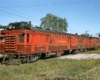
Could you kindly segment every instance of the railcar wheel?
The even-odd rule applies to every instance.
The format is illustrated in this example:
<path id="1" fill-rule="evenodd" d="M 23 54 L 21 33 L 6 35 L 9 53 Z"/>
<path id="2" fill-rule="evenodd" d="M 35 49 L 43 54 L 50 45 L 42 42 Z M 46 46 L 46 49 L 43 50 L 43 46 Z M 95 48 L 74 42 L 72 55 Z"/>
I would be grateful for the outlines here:
<path id="1" fill-rule="evenodd" d="M 3 63 L 8 65 L 9 64 L 13 64 L 14 55 L 12 54 L 4 56 L 4 58 Z"/>
<path id="2" fill-rule="evenodd" d="M 83 49 L 80 49 L 80 52 L 83 52 Z"/>
<path id="3" fill-rule="evenodd" d="M 37 56 L 39 55 L 31 55 L 30 60 L 31 63 L 37 61 L 39 57 Z"/>
<path id="4" fill-rule="evenodd" d="M 83 51 L 84 52 L 88 51 L 87 50 L 86 47 Z"/>
<path id="5" fill-rule="evenodd" d="M 2 64 L 11 65 L 19 65 L 20 63 L 20 56 L 19 55 L 17 56 L 13 54 L 8 54 L 10 55 L 6 55 L 6 57 L 4 56 L 2 63 Z"/>
<path id="6" fill-rule="evenodd" d="M 74 50 L 73 49 L 72 54 L 76 54 L 79 53 L 79 50 Z"/>

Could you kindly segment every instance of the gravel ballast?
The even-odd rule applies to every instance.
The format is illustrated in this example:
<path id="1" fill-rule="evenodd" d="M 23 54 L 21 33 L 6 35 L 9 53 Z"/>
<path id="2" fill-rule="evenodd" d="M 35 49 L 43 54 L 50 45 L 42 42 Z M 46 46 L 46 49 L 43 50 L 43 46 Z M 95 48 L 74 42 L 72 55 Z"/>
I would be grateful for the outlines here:
<path id="1" fill-rule="evenodd" d="M 73 54 L 75 55 L 71 54 L 69 55 L 65 55 L 58 58 L 59 59 L 66 59 L 64 58 L 73 59 L 100 59 L 100 54 Z"/>

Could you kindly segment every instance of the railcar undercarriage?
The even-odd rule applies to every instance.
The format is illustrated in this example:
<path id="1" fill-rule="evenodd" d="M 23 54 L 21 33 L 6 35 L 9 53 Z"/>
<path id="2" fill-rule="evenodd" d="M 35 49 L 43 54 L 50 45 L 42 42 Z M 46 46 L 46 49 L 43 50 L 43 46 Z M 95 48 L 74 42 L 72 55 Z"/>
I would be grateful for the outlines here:
<path id="1" fill-rule="evenodd" d="M 40 53 L 32 54 L 22 55 L 11 53 L 13 54 L 4 54 L 3 61 L 2 59 L 2 64 L 13 65 L 17 65 L 27 63 L 32 63 L 43 57 L 45 58 L 47 58 L 52 56 L 59 57 L 60 56 L 65 52 L 61 51 L 57 51 L 55 52 L 54 52 L 50 53 L 52 52 L 48 53 L 44 53 L 38 54 Z M 46 57 L 44 57 L 44 56 L 45 56 Z"/>
<path id="2" fill-rule="evenodd" d="M 11 54 L 5 54 L 2 61 L 2 64 L 13 65 L 17 65 L 25 63 L 32 63 L 36 61 L 40 58 L 40 55 L 35 54 L 25 55 Z"/>

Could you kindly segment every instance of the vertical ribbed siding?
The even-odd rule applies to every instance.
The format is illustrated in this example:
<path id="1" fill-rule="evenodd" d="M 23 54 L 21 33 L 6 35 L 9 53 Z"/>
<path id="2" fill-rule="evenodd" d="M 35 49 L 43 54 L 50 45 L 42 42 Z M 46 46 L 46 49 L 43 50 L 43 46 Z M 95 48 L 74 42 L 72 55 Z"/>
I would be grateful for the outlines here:
<path id="1" fill-rule="evenodd" d="M 17 46 L 16 45 L 16 36 L 14 35 L 6 35 L 5 38 L 5 50 L 16 50 Z"/>

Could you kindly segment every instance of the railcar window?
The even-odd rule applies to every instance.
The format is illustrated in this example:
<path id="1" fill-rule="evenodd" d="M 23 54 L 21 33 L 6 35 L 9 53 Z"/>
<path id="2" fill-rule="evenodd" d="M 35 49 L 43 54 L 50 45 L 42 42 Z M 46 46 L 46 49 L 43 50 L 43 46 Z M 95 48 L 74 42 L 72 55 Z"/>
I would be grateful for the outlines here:
<path id="1" fill-rule="evenodd" d="M 50 38 L 50 44 L 53 44 L 54 42 L 54 38 Z"/>
<path id="2" fill-rule="evenodd" d="M 50 38 L 50 42 L 52 45 L 52 38 Z"/>
<path id="3" fill-rule="evenodd" d="M 49 36 L 47 34 L 46 36 L 46 42 L 48 42 L 48 40 Z"/>
<path id="4" fill-rule="evenodd" d="M 20 34 L 18 36 L 19 41 L 18 39 L 19 43 L 23 43 L 24 41 L 24 35 Z"/>
<path id="5" fill-rule="evenodd" d="M 27 43 L 29 43 L 29 34 L 27 34 Z"/>
<path id="6" fill-rule="evenodd" d="M 80 44 L 84 42 L 82 40 L 78 40 L 79 45 Z"/>

